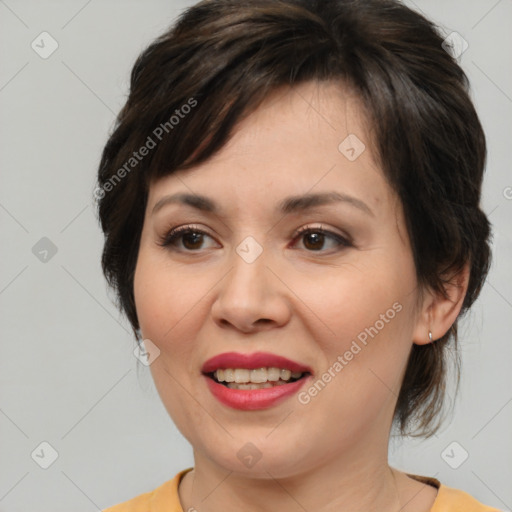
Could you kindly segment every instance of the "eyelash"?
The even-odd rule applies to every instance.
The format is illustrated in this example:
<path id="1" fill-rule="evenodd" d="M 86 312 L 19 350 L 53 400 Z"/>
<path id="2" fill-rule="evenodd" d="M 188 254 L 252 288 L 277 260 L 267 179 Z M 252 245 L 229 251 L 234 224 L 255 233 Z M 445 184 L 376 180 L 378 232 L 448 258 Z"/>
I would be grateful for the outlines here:
<path id="1" fill-rule="evenodd" d="M 203 230 L 194 228 L 195 227 L 189 225 L 187 226 L 182 226 L 172 229 L 160 239 L 158 245 L 174 250 L 180 251 L 182 249 L 176 249 L 175 242 L 184 235 L 191 233 L 205 235 L 211 238 L 211 236 Z M 301 228 L 295 233 L 294 240 L 306 234 L 315 233 L 319 233 L 333 239 L 338 242 L 339 247 L 352 247 L 353 245 L 351 241 L 338 234 L 320 227 L 314 227 L 306 226 Z M 185 249 L 184 252 L 194 253 L 200 250 L 189 250 Z M 327 252 L 324 250 L 314 251 L 313 249 L 307 252 Z"/>

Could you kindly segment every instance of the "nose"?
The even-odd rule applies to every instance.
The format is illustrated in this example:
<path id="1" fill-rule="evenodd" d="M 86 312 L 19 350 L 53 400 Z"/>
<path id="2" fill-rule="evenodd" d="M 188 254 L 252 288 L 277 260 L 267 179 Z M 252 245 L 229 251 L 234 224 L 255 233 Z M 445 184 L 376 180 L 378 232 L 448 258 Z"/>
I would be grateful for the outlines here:
<path id="1" fill-rule="evenodd" d="M 264 250 L 255 261 L 248 263 L 237 252 L 233 250 L 233 255 L 230 262 L 232 267 L 218 285 L 218 293 L 212 306 L 212 315 L 215 322 L 222 328 L 232 328 L 245 333 L 250 333 L 268 330 L 285 325 L 290 319 L 290 305 L 286 293 L 288 289 L 281 279 L 277 272 L 268 266 L 268 259 Z"/>

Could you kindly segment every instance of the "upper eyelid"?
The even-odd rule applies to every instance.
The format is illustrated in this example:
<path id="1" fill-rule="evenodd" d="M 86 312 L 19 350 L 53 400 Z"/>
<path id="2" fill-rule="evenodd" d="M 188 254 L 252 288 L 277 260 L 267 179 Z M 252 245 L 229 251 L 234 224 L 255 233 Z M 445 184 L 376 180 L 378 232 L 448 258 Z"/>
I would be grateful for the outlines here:
<path id="1" fill-rule="evenodd" d="M 307 225 L 307 224 L 293 231 L 295 236 L 309 230 L 316 230 L 349 239 L 350 237 L 347 233 L 338 233 L 331 228 L 327 227 L 323 224 L 317 225 Z M 168 235 L 172 233 L 187 231 L 198 232 L 202 233 L 214 238 L 214 235 L 212 235 L 205 229 L 194 224 L 189 225 L 185 224 L 177 227 L 167 229 L 164 233 Z"/>
<path id="2" fill-rule="evenodd" d="M 305 232 L 312 231 L 312 232 L 316 231 L 323 232 L 327 234 L 342 238 L 348 240 L 346 241 L 351 241 L 351 236 L 345 233 L 338 233 L 332 229 L 325 227 L 323 224 L 319 226 L 311 226 L 307 225 L 302 227 L 295 231 L 295 236 L 301 235 Z"/>

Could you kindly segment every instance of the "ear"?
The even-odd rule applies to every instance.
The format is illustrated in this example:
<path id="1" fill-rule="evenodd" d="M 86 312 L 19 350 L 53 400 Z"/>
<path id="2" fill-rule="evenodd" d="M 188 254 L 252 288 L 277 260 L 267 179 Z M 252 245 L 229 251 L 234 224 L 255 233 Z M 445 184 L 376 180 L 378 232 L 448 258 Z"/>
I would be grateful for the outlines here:
<path id="1" fill-rule="evenodd" d="M 456 320 L 462 306 L 467 291 L 469 280 L 469 263 L 466 264 L 461 271 L 443 285 L 447 295 L 447 299 L 440 294 L 435 294 L 431 291 L 425 293 L 425 297 L 417 320 L 413 336 L 413 343 L 420 345 L 424 345 L 430 343 L 429 334 L 429 330 L 432 334 L 432 342 L 442 337 L 446 333 Z"/>

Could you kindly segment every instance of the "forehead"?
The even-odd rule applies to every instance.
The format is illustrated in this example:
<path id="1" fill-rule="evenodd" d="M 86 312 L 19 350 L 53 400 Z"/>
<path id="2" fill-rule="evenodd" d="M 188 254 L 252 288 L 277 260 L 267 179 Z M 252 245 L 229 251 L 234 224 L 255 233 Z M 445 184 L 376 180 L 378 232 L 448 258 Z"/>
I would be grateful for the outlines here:
<path id="1" fill-rule="evenodd" d="M 390 192 L 373 155 L 372 144 L 367 134 L 366 120 L 358 99 L 353 92 L 337 83 L 308 82 L 295 87 L 283 87 L 273 91 L 260 106 L 237 124 L 230 140 L 206 162 L 189 169 L 177 171 L 152 183 L 148 205 L 152 210 L 164 194 L 176 192 L 209 196 L 229 197 L 234 201 L 256 201 L 266 208 L 269 202 L 283 206 L 281 198 L 300 194 L 335 191 L 340 195 L 365 197 L 365 202 L 377 207 Z"/>
<path id="2" fill-rule="evenodd" d="M 352 90 L 338 82 L 322 82 L 312 81 L 293 86 L 282 86 L 271 92 L 259 106 L 248 114 L 236 125 L 233 136 L 217 155 L 218 158 L 255 153 L 262 159 L 265 155 L 258 152 L 264 147 L 270 150 L 282 144 L 281 149 L 292 161 L 295 154 L 300 154 L 302 158 L 307 151 L 313 157 L 318 157 L 322 155 L 337 154 L 339 143 L 350 134 L 357 134 L 359 139 L 369 146 L 370 142 L 367 132 L 366 121 L 360 99 Z M 368 151 L 367 158 L 372 153 Z"/>

